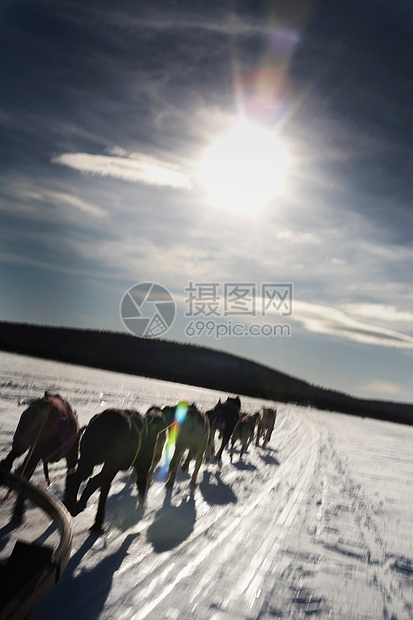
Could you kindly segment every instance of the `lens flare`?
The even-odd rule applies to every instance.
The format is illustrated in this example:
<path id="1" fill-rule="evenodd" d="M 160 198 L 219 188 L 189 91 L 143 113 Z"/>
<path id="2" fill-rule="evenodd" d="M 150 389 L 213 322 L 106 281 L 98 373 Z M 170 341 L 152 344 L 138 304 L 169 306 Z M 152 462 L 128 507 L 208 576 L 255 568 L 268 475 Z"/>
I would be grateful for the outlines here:
<path id="1" fill-rule="evenodd" d="M 168 438 L 165 448 L 164 459 L 159 471 L 158 480 L 165 481 L 167 477 L 171 456 L 171 448 L 175 446 L 180 428 L 186 418 L 189 407 L 187 402 L 182 401 L 175 407 L 174 420 L 169 429 Z"/>
<path id="2" fill-rule="evenodd" d="M 177 406 L 175 412 L 175 420 L 179 427 L 182 423 L 183 423 L 186 417 L 188 410 L 188 403 L 184 402 L 180 402 Z"/>

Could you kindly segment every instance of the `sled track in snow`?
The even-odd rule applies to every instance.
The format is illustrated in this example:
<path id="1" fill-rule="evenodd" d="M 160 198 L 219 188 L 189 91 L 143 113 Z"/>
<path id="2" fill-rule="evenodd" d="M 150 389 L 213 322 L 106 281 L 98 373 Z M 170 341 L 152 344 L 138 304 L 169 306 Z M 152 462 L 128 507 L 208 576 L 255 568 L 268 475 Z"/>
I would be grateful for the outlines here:
<path id="1" fill-rule="evenodd" d="M 285 533 L 292 524 L 301 500 L 314 469 L 317 455 L 317 432 L 311 424 L 300 421 L 283 433 L 277 428 L 277 436 L 281 435 L 280 451 L 291 446 L 288 456 L 278 469 L 272 468 L 274 473 L 248 505 L 237 506 L 228 517 L 228 508 L 217 510 L 215 506 L 207 512 L 217 512 L 212 519 L 201 525 L 191 537 L 180 548 L 185 559 L 190 554 L 192 558 L 177 570 L 177 561 L 171 567 L 167 558 L 161 568 L 157 562 L 155 575 L 151 572 L 141 581 L 136 584 L 137 591 L 144 594 L 140 601 L 141 606 L 134 618 L 146 619 L 158 607 L 179 584 L 196 573 L 201 575 L 191 581 L 191 600 L 194 604 L 192 611 L 198 606 L 200 597 L 206 602 L 213 600 L 214 582 L 216 573 L 225 573 L 231 564 L 231 554 L 238 554 L 240 547 L 249 559 L 231 595 L 219 603 L 220 608 L 223 604 L 227 613 L 242 600 L 244 613 L 246 604 L 250 608 L 259 601 L 262 584 L 270 567 L 268 561 L 264 562 L 270 546 L 274 557 L 279 548 Z M 255 525 L 254 536 L 251 538 L 251 525 L 254 521 L 254 511 L 259 507 L 260 513 L 264 504 L 269 506 L 271 517 L 263 531 L 260 522 Z M 202 570 L 202 564 L 212 553 L 216 554 L 214 559 L 215 575 Z M 249 541 L 246 549 L 245 539 L 249 536 Z M 230 477 L 237 476 L 235 471 Z M 212 535 L 213 539 L 206 543 Z M 218 527 L 224 522 L 223 528 Z"/>
<path id="2" fill-rule="evenodd" d="M 383 524 L 380 528 L 375 519 L 375 509 L 360 485 L 355 482 L 343 459 L 334 448 L 330 435 L 324 440 L 325 456 L 334 469 L 339 482 L 339 489 L 334 492 L 331 487 L 331 473 L 329 486 L 323 484 L 323 496 L 320 504 L 330 506 L 330 520 L 343 518 L 340 513 L 347 513 L 346 518 L 354 529 L 353 534 L 350 527 L 347 532 L 348 538 L 325 535 L 319 532 L 318 537 L 325 548 L 337 554 L 351 556 L 362 563 L 368 572 L 371 583 L 375 584 L 381 595 L 383 602 L 382 618 L 397 619 L 400 608 L 404 608 L 408 616 L 413 613 L 412 603 L 404 596 L 404 591 L 409 592 L 403 587 L 405 581 L 412 581 L 413 569 L 411 560 L 402 556 L 388 555 L 382 535 Z M 343 531 L 343 527 L 338 527 L 338 531 Z"/>

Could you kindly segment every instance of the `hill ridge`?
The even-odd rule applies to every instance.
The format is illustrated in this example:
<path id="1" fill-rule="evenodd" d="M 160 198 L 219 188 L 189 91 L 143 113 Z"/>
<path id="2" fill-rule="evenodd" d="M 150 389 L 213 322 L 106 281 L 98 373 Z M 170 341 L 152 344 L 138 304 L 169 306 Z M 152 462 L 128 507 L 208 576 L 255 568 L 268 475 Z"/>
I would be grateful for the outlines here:
<path id="1" fill-rule="evenodd" d="M 320 387 L 243 357 L 191 343 L 182 343 L 156 338 L 141 338 L 125 332 L 69 327 L 62 327 L 13 322 L 0 321 L 0 350 L 125 373 L 187 384 L 275 401 L 288 402 L 356 415 L 388 420 L 413 425 L 413 404 L 363 399 L 337 391 Z"/>

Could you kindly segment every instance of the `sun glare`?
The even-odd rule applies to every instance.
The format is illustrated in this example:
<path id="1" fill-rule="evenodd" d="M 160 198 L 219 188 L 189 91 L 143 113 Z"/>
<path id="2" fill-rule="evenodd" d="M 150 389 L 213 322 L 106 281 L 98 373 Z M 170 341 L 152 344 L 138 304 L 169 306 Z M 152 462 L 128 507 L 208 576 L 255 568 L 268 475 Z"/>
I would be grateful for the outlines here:
<path id="1" fill-rule="evenodd" d="M 200 177 L 211 197 L 211 201 L 215 206 L 224 207 L 238 212 L 253 213 L 281 191 L 285 174 L 289 161 L 288 153 L 276 134 L 272 131 L 251 124 L 245 121 L 239 121 L 230 131 L 219 138 L 209 147 L 199 165 L 199 171 Z"/>

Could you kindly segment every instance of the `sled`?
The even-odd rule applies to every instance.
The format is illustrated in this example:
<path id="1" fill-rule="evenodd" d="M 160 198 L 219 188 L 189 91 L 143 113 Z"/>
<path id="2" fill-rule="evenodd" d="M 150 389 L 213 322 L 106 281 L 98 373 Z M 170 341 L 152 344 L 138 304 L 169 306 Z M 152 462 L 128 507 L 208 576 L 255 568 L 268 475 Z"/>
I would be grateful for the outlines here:
<path id="1" fill-rule="evenodd" d="M 0 620 L 23 620 L 27 618 L 37 603 L 58 580 L 69 560 L 72 542 L 72 527 L 70 515 L 63 504 L 18 475 L 0 471 L 0 484 L 30 500 L 50 517 L 59 531 L 60 539 L 59 543 L 55 549 L 49 546 L 17 540 L 13 549 L 5 564 L 0 566 Z"/>

